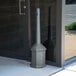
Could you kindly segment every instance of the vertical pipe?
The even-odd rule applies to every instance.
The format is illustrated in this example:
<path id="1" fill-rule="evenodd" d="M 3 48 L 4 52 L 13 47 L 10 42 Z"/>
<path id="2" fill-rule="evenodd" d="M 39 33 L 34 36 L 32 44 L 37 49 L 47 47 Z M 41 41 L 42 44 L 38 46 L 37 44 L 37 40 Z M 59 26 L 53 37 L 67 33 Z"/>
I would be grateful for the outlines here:
<path id="1" fill-rule="evenodd" d="M 40 8 L 37 8 L 37 44 L 40 44 L 41 43 L 40 36 Z"/>

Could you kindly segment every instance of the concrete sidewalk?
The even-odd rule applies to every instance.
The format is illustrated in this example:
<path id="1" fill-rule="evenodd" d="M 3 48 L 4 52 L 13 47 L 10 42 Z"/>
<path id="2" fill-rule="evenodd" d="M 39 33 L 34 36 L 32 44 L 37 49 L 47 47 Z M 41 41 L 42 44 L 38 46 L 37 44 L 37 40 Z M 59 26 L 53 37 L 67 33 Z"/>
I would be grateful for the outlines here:
<path id="1" fill-rule="evenodd" d="M 30 66 L 30 62 L 28 62 L 24 60 L 15 59 L 3 57 L 0 57 L 0 76 L 48 76 L 55 72 L 56 72 L 58 71 L 62 69 L 55 66 L 52 66 L 46 65 L 46 67 L 38 69 L 36 68 L 31 68 Z"/>
<path id="2" fill-rule="evenodd" d="M 65 68 L 61 71 L 56 73 L 57 74 L 49 75 L 52 76 L 76 76 L 76 62 L 74 62 L 70 64 L 64 67 Z"/>
<path id="3" fill-rule="evenodd" d="M 30 62 L 28 62 L 24 60 L 15 59 L 3 57 L 0 57 L 0 76 L 76 76 L 76 62 L 74 62 L 62 68 L 59 68 L 55 66 L 52 66 L 46 65 L 46 67 L 38 69 L 36 68 L 31 68 L 30 66 Z"/>

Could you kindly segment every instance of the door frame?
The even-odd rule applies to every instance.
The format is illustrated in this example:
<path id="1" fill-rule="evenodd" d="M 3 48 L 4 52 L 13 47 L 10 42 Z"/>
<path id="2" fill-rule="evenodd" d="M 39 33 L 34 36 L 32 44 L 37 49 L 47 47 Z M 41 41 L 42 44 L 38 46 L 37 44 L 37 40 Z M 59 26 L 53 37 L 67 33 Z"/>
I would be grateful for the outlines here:
<path id="1" fill-rule="evenodd" d="M 60 67 L 64 65 L 64 10 L 65 0 L 57 0 L 56 11 L 57 12 L 56 15 L 56 31 L 57 29 L 56 34 L 56 50 L 55 48 L 56 52 L 56 65 Z"/>

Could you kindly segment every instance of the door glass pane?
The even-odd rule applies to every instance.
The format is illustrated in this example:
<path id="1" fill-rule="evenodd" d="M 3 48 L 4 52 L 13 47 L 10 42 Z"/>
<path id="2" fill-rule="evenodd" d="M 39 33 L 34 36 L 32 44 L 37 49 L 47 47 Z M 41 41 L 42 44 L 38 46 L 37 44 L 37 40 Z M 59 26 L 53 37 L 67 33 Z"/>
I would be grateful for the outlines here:
<path id="1" fill-rule="evenodd" d="M 65 5 L 65 12 L 64 16 L 65 20 L 64 18 L 65 23 L 65 27 L 64 25 L 65 29 L 64 35 L 65 33 L 64 37 L 65 35 L 64 39 L 65 37 L 65 43 L 64 41 L 65 50 L 64 48 L 65 52 L 64 50 L 65 55 L 64 53 L 65 57 L 64 55 L 65 58 L 63 59 L 67 60 L 72 58 L 76 56 L 76 18 L 75 13 L 76 15 L 76 8 L 75 10 L 76 6 L 71 6 L 67 5 L 66 7 Z"/>

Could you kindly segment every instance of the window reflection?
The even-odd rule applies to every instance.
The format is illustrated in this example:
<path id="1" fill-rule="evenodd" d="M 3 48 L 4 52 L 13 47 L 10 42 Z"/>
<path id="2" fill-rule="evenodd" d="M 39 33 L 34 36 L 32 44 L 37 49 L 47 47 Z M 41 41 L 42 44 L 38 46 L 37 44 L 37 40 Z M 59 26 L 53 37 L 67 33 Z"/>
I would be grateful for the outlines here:
<path id="1" fill-rule="evenodd" d="M 76 4 L 76 0 L 66 0 L 66 4 Z"/>

